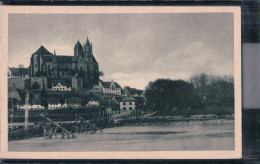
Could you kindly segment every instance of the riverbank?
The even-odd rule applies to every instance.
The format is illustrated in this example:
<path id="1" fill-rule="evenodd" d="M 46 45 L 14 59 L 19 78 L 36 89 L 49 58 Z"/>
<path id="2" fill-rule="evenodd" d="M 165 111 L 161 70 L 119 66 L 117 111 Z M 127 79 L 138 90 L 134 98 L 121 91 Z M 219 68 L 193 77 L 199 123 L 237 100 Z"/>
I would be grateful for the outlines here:
<path id="1" fill-rule="evenodd" d="M 113 127 L 104 129 L 103 133 L 89 134 L 76 134 L 78 138 L 72 139 L 58 139 L 46 140 L 42 137 L 9 142 L 8 149 L 9 151 L 24 152 L 75 152 L 98 151 L 172 151 L 205 150 L 234 150 L 234 120 L 220 119 L 214 119 L 216 120 L 192 121 L 184 121 L 176 122 L 176 121 L 165 124 L 151 125 L 146 124 L 143 126 L 127 126 Z"/>
<path id="2" fill-rule="evenodd" d="M 204 117 L 206 116 L 198 117 L 182 117 L 170 116 L 162 117 L 164 116 L 148 117 L 135 117 L 124 119 L 113 120 L 113 123 L 108 125 L 110 126 L 114 126 L 118 127 L 123 126 L 136 126 L 149 125 L 153 125 L 168 124 L 176 122 L 190 122 L 209 121 L 221 121 L 230 120 L 234 120 L 234 119 L 233 115 L 222 115 L 224 116 L 220 116 L 216 117 L 217 116 L 209 117 Z"/>

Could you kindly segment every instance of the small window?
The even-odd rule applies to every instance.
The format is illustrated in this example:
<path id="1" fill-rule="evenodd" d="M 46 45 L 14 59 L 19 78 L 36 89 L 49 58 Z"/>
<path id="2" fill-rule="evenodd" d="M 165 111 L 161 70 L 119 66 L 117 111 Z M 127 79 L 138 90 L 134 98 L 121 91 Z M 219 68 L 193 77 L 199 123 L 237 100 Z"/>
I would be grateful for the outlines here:
<path id="1" fill-rule="evenodd" d="M 132 105 L 132 102 L 129 102 L 129 105 Z"/>
<path id="2" fill-rule="evenodd" d="M 132 107 L 128 108 L 131 110 L 132 110 Z"/>
<path id="3" fill-rule="evenodd" d="M 124 103 L 123 101 L 123 105 L 126 105 L 125 101 Z"/>

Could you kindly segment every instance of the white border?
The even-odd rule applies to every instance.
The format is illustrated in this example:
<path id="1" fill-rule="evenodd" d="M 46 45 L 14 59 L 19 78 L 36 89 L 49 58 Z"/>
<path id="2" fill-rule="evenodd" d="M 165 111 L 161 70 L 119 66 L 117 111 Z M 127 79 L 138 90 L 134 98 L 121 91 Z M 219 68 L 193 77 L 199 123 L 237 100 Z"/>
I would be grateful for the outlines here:
<path id="1" fill-rule="evenodd" d="M 2 6 L 2 20 L 1 39 L 2 43 L 1 64 L 1 120 L 1 158 L 10 159 L 8 158 L 15 159 L 231 159 L 229 158 L 236 159 L 242 157 L 242 132 L 241 115 L 242 111 L 241 76 L 241 11 L 240 7 L 225 7 L 221 6 L 215 7 L 171 7 L 167 6 L 161 7 L 126 7 L 122 6 L 112 7 L 102 6 L 104 7 L 90 6 L 86 7 L 80 6 L 37 6 Z M 7 126 L 8 122 L 7 115 L 7 101 L 8 85 L 7 78 L 8 40 L 8 14 L 13 13 L 54 14 L 91 14 L 104 13 L 108 14 L 117 13 L 224 13 L 222 12 L 233 13 L 234 15 L 234 56 L 235 100 L 235 151 L 153 151 L 131 152 L 8 152 L 8 139 Z"/>

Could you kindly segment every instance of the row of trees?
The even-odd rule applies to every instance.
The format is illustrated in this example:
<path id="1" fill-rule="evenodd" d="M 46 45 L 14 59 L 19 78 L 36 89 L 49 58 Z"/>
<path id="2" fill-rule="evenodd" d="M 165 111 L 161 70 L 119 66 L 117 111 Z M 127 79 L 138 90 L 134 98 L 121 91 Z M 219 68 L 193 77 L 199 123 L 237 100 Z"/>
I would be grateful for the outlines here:
<path id="1" fill-rule="evenodd" d="M 147 101 L 147 108 L 157 111 L 161 114 L 171 114 L 174 112 L 180 114 L 187 113 L 187 111 L 204 111 L 201 113 L 205 113 L 205 111 L 212 111 L 212 109 L 223 109 L 228 108 L 233 109 L 234 105 L 234 78 L 231 76 L 223 76 L 223 77 L 211 75 L 203 74 L 199 74 L 191 77 L 190 81 L 177 80 L 165 79 L 158 79 L 154 82 L 150 82 L 146 88 L 145 94 Z"/>

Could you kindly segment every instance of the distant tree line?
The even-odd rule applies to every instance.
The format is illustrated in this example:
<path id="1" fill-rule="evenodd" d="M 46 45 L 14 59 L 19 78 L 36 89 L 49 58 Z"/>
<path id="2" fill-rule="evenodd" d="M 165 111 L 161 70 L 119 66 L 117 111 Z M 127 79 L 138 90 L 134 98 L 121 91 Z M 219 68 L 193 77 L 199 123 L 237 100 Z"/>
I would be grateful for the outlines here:
<path id="1" fill-rule="evenodd" d="M 156 111 L 161 115 L 169 115 L 174 114 L 178 115 L 201 114 L 230 114 L 234 113 L 234 80 L 233 76 L 220 76 L 208 75 L 204 73 L 192 76 L 188 82 L 183 80 L 159 79 L 155 81 L 149 83 L 145 90 L 145 94 L 147 101 L 146 107 L 150 110 Z"/>

